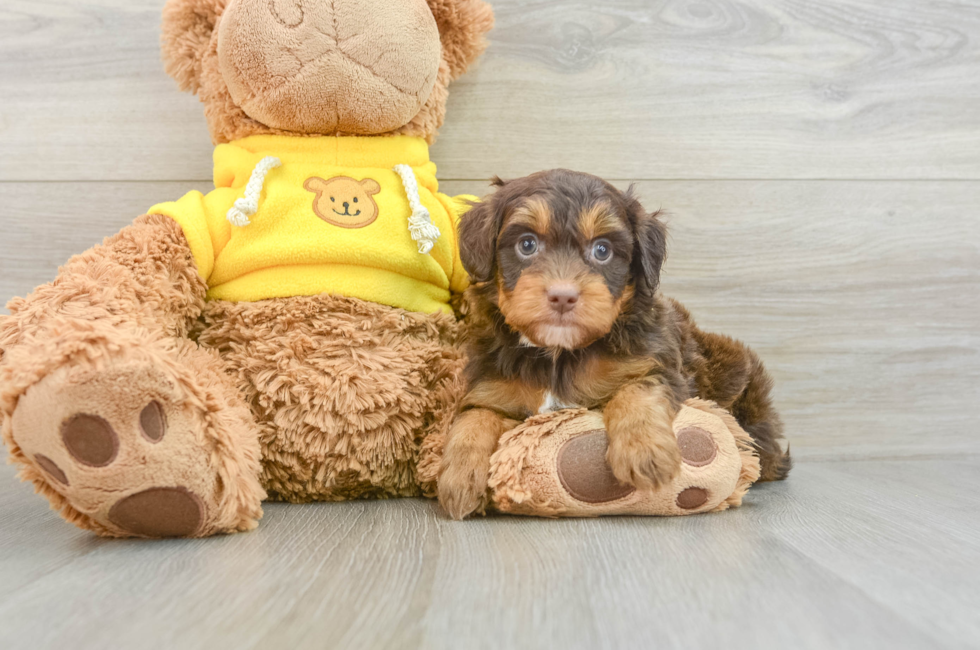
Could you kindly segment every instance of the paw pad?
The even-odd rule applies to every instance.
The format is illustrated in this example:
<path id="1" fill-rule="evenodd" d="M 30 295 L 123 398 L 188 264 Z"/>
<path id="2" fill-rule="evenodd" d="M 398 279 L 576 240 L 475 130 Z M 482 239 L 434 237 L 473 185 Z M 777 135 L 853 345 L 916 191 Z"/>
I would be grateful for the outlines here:
<path id="1" fill-rule="evenodd" d="M 153 443 L 159 442 L 164 436 L 166 432 L 166 422 L 162 406 L 156 401 L 152 401 L 141 411 L 139 419 L 141 431 L 145 438 Z"/>
<path id="2" fill-rule="evenodd" d="M 109 508 L 108 519 L 112 524 L 131 534 L 146 537 L 185 537 L 194 535 L 200 529 L 205 517 L 205 509 L 199 497 L 185 487 L 153 487 L 125 497 Z M 117 459 L 120 449 L 120 436 L 109 422 L 101 417 L 89 414 L 75 414 L 63 423 L 61 434 L 63 442 L 72 459 L 83 465 L 96 468 L 107 468 Z M 157 444 L 163 439 L 168 429 L 163 406 L 154 399 L 143 407 L 138 416 L 139 432 L 149 443 Z M 52 459 L 37 453 L 34 461 L 53 479 L 66 486 L 69 480 L 64 472 Z"/>
<path id="3" fill-rule="evenodd" d="M 48 474 L 60 483 L 64 485 L 69 485 L 69 481 L 63 470 L 51 459 L 41 454 L 36 454 L 34 457 L 35 462 Z"/>
<path id="4" fill-rule="evenodd" d="M 689 487 L 680 492 L 675 500 L 678 507 L 687 510 L 696 509 L 708 501 L 708 493 L 705 489 L 698 487 Z"/>
<path id="5" fill-rule="evenodd" d="M 131 534 L 148 537 L 186 537 L 194 535 L 199 529 L 204 519 L 204 508 L 198 496 L 184 487 L 158 487 L 144 490 L 128 496 L 113 505 L 109 512 L 109 520 L 115 525 Z"/>
<path id="6" fill-rule="evenodd" d="M 68 451 L 75 460 L 84 465 L 92 467 L 104 467 L 110 464 L 115 459 L 119 449 L 119 438 L 115 431 L 109 423 L 101 417 L 91 415 L 79 414 L 66 421 L 62 429 L 62 438 Z"/>
<path id="7" fill-rule="evenodd" d="M 608 447 L 608 439 L 605 430 L 593 430 L 572 438 L 563 444 L 558 453 L 557 462 L 557 472 L 560 480 L 566 491 L 577 500 L 589 503 L 604 503 L 622 498 L 634 492 L 634 487 L 620 483 L 613 473 L 606 460 L 606 454 Z"/>
<path id="8" fill-rule="evenodd" d="M 714 459 L 717 453 L 717 448 L 711 434 L 703 429 L 694 426 L 684 428 L 676 434 L 678 444 L 683 461 L 690 466 L 699 467 L 710 464 Z"/>

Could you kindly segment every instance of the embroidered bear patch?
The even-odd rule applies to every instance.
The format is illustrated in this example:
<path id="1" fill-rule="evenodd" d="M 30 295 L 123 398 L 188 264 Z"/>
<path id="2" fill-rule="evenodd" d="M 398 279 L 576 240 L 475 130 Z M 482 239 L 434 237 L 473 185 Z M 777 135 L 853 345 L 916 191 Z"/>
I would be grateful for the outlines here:
<path id="1" fill-rule="evenodd" d="M 311 177 L 304 182 L 305 189 L 316 194 L 312 208 L 319 218 L 333 225 L 346 228 L 360 228 L 372 224 L 378 216 L 379 208 L 372 196 L 381 191 L 380 183 L 369 177 L 359 181 L 349 177 L 341 176 L 327 180 L 317 177 Z"/>

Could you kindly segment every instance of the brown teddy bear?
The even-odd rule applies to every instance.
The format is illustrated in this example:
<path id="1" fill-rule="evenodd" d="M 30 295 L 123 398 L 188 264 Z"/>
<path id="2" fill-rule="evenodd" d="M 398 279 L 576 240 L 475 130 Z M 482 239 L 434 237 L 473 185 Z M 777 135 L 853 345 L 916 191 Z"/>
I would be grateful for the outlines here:
<path id="1" fill-rule="evenodd" d="M 448 86 L 479 55 L 494 18 L 482 0 L 169 0 L 165 6 L 162 40 L 167 69 L 183 89 L 199 94 L 215 144 L 215 190 L 153 207 L 123 231 L 67 263 L 54 281 L 9 304 L 11 315 L 0 322 L 0 402 L 4 440 L 14 461 L 69 522 L 106 536 L 203 536 L 255 528 L 264 498 L 298 502 L 432 493 L 432 486 L 418 478 L 429 435 L 444 430 L 454 413 L 460 390 L 462 358 L 452 300 L 467 285 L 456 242 L 456 225 L 463 203 L 439 193 L 428 149 L 444 117 Z"/>

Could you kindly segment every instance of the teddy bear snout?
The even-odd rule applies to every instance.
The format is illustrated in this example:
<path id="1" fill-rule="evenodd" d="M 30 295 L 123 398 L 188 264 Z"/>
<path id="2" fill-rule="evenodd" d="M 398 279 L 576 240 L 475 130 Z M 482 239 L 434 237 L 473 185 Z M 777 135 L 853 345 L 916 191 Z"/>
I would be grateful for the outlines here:
<path id="1" fill-rule="evenodd" d="M 303 133 L 372 135 L 392 131 L 410 122 L 426 103 L 435 83 L 441 59 L 441 39 L 434 18 L 425 0 L 333 0 L 233 0 L 227 7 L 218 27 L 217 53 L 220 70 L 233 99 L 249 117 L 273 128 Z"/>

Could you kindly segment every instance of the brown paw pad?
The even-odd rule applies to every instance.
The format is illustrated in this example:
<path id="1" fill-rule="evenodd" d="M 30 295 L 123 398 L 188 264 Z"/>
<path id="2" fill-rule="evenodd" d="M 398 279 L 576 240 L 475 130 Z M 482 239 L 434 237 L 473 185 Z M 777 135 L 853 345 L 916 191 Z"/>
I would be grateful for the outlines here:
<path id="1" fill-rule="evenodd" d="M 110 464 L 115 459 L 119 449 L 119 438 L 112 426 L 104 419 L 95 415 L 80 414 L 72 417 L 63 424 L 62 431 L 62 438 L 68 451 L 76 461 L 84 465 L 95 467 L 104 467 Z"/>
<path id="2" fill-rule="evenodd" d="M 166 422 L 163 408 L 158 401 L 151 401 L 142 411 L 139 418 L 141 431 L 145 438 L 151 442 L 156 443 L 163 439 L 166 432 Z"/>
<path id="3" fill-rule="evenodd" d="M 698 487 L 689 487 L 679 493 L 676 499 L 676 503 L 678 507 L 687 510 L 696 509 L 708 501 L 708 493 L 705 489 Z"/>
<path id="4" fill-rule="evenodd" d="M 198 532 L 204 519 L 204 508 L 200 498 L 188 489 L 181 487 L 158 487 L 149 489 L 127 496 L 111 507 L 108 517 L 112 523 L 122 529 L 135 535 L 147 537 L 189 537 Z"/>
<path id="5" fill-rule="evenodd" d="M 51 459 L 41 454 L 36 454 L 34 457 L 35 462 L 49 475 L 59 482 L 66 486 L 69 485 L 68 479 L 63 470 Z"/>
<path id="6" fill-rule="evenodd" d="M 691 426 L 683 429 L 677 433 L 678 445 L 684 462 L 691 466 L 698 467 L 710 464 L 716 456 L 717 448 L 711 434 L 703 429 Z"/>
<path id="7" fill-rule="evenodd" d="M 634 487 L 620 483 L 613 473 L 606 460 L 608 440 L 605 430 L 593 430 L 572 438 L 563 444 L 558 453 L 557 460 L 557 472 L 560 480 L 566 491 L 577 500 L 589 503 L 602 503 L 620 499 L 634 492 Z"/>

